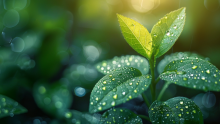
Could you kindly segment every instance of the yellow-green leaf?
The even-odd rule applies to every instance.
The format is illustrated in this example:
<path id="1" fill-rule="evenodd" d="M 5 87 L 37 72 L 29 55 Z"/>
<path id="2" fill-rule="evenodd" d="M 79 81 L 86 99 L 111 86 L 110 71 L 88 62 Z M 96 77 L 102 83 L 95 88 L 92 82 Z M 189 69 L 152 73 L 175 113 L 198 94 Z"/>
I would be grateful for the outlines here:
<path id="1" fill-rule="evenodd" d="M 181 33 L 183 29 L 185 22 L 185 16 L 186 18 L 185 12 L 185 8 L 181 8 L 177 10 L 170 13 L 166 15 L 161 19 L 159 21 L 152 29 L 151 34 L 152 39 L 154 48 L 153 50 L 156 57 L 157 58 L 161 56 L 169 50 L 174 44 L 176 40 L 177 40 Z"/>
<path id="2" fill-rule="evenodd" d="M 140 54 L 148 58 L 148 60 L 151 56 L 152 50 L 152 45 L 151 36 L 147 29 L 144 26 L 137 22 L 131 19 L 118 14 L 117 13 L 119 23 L 120 23 L 121 30 L 124 37 L 128 44 L 136 51 Z"/>

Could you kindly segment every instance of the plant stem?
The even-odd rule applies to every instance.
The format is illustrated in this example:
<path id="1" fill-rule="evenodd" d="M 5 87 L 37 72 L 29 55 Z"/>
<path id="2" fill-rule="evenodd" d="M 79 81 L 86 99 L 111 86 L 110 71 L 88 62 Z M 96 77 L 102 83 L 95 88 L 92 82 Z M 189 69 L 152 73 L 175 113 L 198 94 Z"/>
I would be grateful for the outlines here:
<path id="1" fill-rule="evenodd" d="M 149 103 L 145 94 L 143 93 L 142 92 L 142 96 L 145 102 L 149 109 L 150 106 L 150 103 Z"/>
<path id="2" fill-rule="evenodd" d="M 155 82 L 156 85 L 160 80 L 160 77 L 158 77 Z"/>
<path id="3" fill-rule="evenodd" d="M 165 82 L 164 86 L 163 87 L 158 96 L 157 100 L 160 100 L 165 91 L 169 85 L 170 83 L 169 82 Z"/>
<path id="4" fill-rule="evenodd" d="M 156 86 L 155 81 L 154 68 L 154 62 L 155 64 L 154 59 L 154 54 L 150 60 L 150 64 L 151 74 L 152 77 L 150 89 L 151 89 L 152 101 L 153 103 L 155 100 L 155 90 Z"/>
<path id="5" fill-rule="evenodd" d="M 137 115 L 140 117 L 149 121 L 150 121 L 150 118 L 144 115 Z"/>

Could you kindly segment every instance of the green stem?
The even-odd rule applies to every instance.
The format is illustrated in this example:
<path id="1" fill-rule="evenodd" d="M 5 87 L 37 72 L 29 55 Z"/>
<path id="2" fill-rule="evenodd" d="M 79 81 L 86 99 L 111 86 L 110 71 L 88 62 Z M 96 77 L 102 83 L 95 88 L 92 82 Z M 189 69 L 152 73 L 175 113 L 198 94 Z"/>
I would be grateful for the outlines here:
<path id="1" fill-rule="evenodd" d="M 142 92 L 142 96 L 145 102 L 149 109 L 150 106 L 150 103 L 149 103 L 145 94 L 143 93 Z"/>
<path id="2" fill-rule="evenodd" d="M 163 87 L 158 96 L 157 100 L 160 100 L 165 91 L 168 87 L 170 83 L 169 82 L 165 82 L 164 86 Z"/>
<path id="3" fill-rule="evenodd" d="M 151 122 L 149 117 L 148 117 L 144 115 L 138 115 L 138 116 Z"/>
<path id="4" fill-rule="evenodd" d="M 160 80 L 160 77 L 158 77 L 155 82 L 156 85 Z"/>
<path id="5" fill-rule="evenodd" d="M 156 86 L 155 81 L 154 68 L 154 62 L 155 64 L 154 60 L 154 56 L 152 56 L 151 60 L 150 58 L 150 63 L 151 75 L 152 77 L 150 89 L 151 89 L 152 101 L 153 103 L 155 100 L 155 92 Z"/>

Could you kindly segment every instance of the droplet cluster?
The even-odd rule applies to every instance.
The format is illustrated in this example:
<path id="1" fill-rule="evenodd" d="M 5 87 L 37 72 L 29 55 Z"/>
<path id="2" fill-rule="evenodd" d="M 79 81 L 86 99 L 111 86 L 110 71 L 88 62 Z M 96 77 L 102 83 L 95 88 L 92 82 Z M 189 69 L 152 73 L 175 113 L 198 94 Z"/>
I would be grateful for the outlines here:
<path id="1" fill-rule="evenodd" d="M 199 123 L 202 118 L 202 114 L 198 106 L 191 100 L 187 98 L 183 97 L 174 97 L 176 98 L 172 98 L 164 102 L 155 101 L 151 106 L 149 112 L 150 118 L 153 124 L 168 124 L 175 123 L 177 124 L 181 122 L 187 123 L 188 122 L 192 122 Z"/>
<path id="2" fill-rule="evenodd" d="M 111 109 L 104 113 L 101 118 L 100 123 L 101 124 L 122 124 L 126 123 L 133 124 L 142 124 L 142 119 L 136 115 L 136 114 L 129 110 L 127 109 L 117 108 L 115 109 Z"/>
<path id="3" fill-rule="evenodd" d="M 135 55 L 126 55 L 128 56 L 114 57 L 113 59 L 101 62 L 96 65 L 96 66 L 98 70 L 99 71 L 104 74 L 109 74 L 110 72 L 111 71 L 117 68 L 124 67 L 133 67 L 139 69 L 142 73 L 143 74 L 148 74 L 149 70 L 149 64 L 147 60 L 143 57 L 142 57 Z"/>
<path id="4" fill-rule="evenodd" d="M 134 68 L 130 67 L 124 67 L 122 68 L 118 68 L 114 70 L 109 74 L 108 74 L 101 79 L 95 86 L 91 94 L 90 99 L 90 112 L 95 112 L 104 110 L 115 106 L 119 104 L 124 103 L 138 96 L 148 88 L 150 84 L 151 80 L 151 76 L 149 75 L 141 75 L 141 72 Z"/>
<path id="5" fill-rule="evenodd" d="M 218 68 L 217 68 L 206 60 L 200 59 L 197 57 L 186 57 L 179 60 L 174 60 L 176 61 L 171 62 L 166 66 L 165 71 L 164 73 L 160 75 L 160 78 L 167 81 L 172 82 L 178 85 L 191 88 L 198 89 L 206 91 L 220 91 L 220 73 Z M 179 72 L 183 72 L 184 73 L 179 73 Z"/>
<path id="6" fill-rule="evenodd" d="M 18 114 L 23 113 L 28 111 L 22 106 L 15 101 L 10 98 L 6 97 L 7 96 L 0 95 L 0 118 L 7 116 L 11 116 L 12 117 L 15 115 L 13 114 Z"/>

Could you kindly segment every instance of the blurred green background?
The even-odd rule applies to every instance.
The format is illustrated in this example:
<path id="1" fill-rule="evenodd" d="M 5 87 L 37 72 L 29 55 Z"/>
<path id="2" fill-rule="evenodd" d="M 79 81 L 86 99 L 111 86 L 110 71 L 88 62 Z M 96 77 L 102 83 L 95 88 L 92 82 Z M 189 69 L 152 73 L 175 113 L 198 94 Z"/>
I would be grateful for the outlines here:
<path id="1" fill-rule="evenodd" d="M 133 19 L 144 25 L 150 31 L 154 24 L 166 14 L 181 7 L 186 7 L 186 21 L 184 29 L 181 35 L 171 50 L 157 60 L 157 63 L 167 55 L 172 53 L 185 51 L 194 52 L 210 59 L 210 62 L 220 69 L 220 0 L 0 0 L 0 28 L 1 32 L 0 39 L 0 93 L 15 100 L 28 109 L 28 113 L 0 119 L 0 124 L 61 124 L 70 123 L 84 124 L 81 114 L 88 118 L 90 118 L 79 112 L 88 113 L 90 93 L 96 83 L 103 75 L 96 71 L 94 65 L 98 62 L 118 56 L 127 55 L 138 55 L 126 42 L 121 34 L 119 25 L 117 21 L 116 12 Z M 189 89 L 174 85 L 170 85 L 162 100 L 166 100 L 175 96 L 185 96 L 195 101 L 202 111 L 206 123 L 220 123 L 220 93 L 216 92 L 205 92 Z M 147 114 L 147 109 L 141 97 L 139 97 L 119 106 L 130 109 L 139 114 Z M 164 82 L 160 81 L 157 86 L 158 93 Z M 91 114 L 94 118 L 98 119 L 101 114 Z M 72 110 L 77 110 L 77 112 L 67 113 L 67 109 Z M 68 121 L 62 118 L 62 116 L 67 117 Z M 147 91 L 149 96 L 151 92 Z"/>

